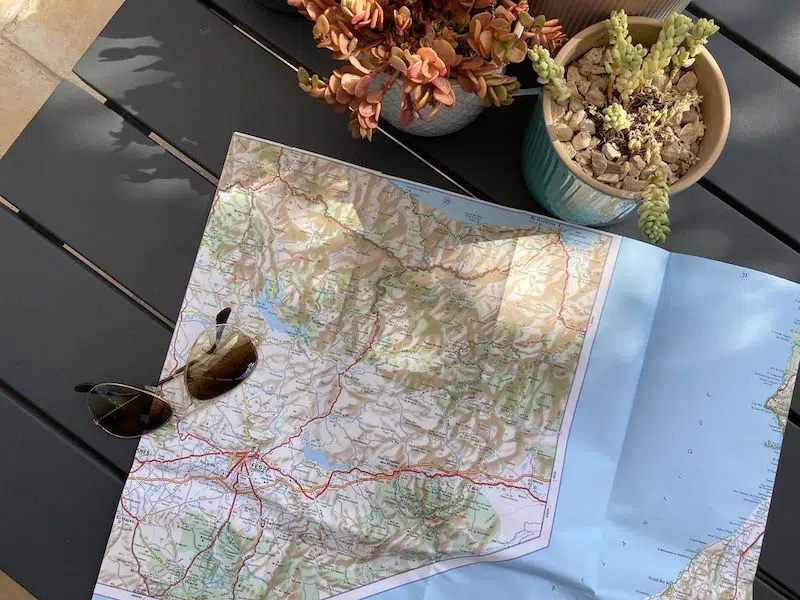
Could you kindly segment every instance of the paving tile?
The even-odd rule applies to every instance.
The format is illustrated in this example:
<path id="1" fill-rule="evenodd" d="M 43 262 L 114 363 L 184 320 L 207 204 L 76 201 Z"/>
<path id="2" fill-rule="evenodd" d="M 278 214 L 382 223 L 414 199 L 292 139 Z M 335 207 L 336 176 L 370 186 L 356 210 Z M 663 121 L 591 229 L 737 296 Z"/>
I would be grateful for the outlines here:
<path id="1" fill-rule="evenodd" d="M 5 600 L 36 600 L 34 596 L 31 595 L 7 575 L 0 570 L 0 599 Z"/>
<path id="2" fill-rule="evenodd" d="M 17 45 L 61 77 L 68 77 L 73 66 L 120 6 L 123 0 L 28 0 L 12 22 L 8 24 L 3 32 L 3 36 Z M 16 0 L 0 0 L 2 2 Z"/>
<path id="3" fill-rule="evenodd" d="M 61 80 L 13 44 L 0 37 L 0 90 L 13 90 L 13 93 L 3 94 L 0 100 L 0 158 L 4 154 L 26 125 L 44 103 Z"/>
<path id="4" fill-rule="evenodd" d="M 2 30 L 7 24 L 11 22 L 22 9 L 26 5 L 28 4 L 29 0 L 0 0 L 0 30 Z"/>

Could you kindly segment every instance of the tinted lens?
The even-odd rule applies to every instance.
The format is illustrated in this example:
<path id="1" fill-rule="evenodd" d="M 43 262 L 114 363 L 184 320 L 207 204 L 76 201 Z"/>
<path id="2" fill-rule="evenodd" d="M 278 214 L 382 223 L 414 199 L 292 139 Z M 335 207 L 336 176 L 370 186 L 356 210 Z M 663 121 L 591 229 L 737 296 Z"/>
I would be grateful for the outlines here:
<path id="1" fill-rule="evenodd" d="M 251 339 L 240 329 L 232 325 L 218 325 L 206 329 L 197 340 L 190 351 L 185 372 L 186 386 L 191 396 L 198 400 L 210 400 L 236 387 L 252 373 L 257 361 L 257 351 Z"/>
<path id="2" fill-rule="evenodd" d="M 162 425 L 172 416 L 172 410 L 168 403 L 149 392 L 120 384 L 105 383 L 94 386 L 89 392 L 88 405 L 96 423 L 108 432 L 119 437 L 137 437 Z"/>

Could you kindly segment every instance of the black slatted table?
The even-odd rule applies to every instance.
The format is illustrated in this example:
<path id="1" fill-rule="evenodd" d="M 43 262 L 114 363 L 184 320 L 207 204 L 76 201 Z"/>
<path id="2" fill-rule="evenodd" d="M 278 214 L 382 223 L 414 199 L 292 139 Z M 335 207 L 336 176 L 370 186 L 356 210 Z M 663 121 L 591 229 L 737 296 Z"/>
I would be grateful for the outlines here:
<path id="1" fill-rule="evenodd" d="M 0 495 L 0 567 L 40 598 L 86 598 L 90 594 L 135 443 L 111 440 L 89 422 L 83 397 L 70 389 L 78 381 L 118 380 L 145 385 L 158 375 L 205 223 L 215 184 L 233 131 L 241 131 L 509 206 L 539 211 L 524 187 L 518 165 L 521 138 L 535 99 L 522 98 L 503 110 L 488 110 L 467 129 L 443 138 L 416 138 L 389 127 L 370 144 L 349 138 L 343 118 L 305 96 L 296 86 L 295 66 L 327 72 L 333 65 L 327 53 L 315 48 L 307 21 L 267 10 L 253 0 L 127 0 L 75 68 L 76 75 L 109 99 L 105 105 L 70 83 L 62 83 L 0 163 L 0 194 L 20 210 L 18 214 L 0 207 L 0 295 L 0 332 L 0 478 L 8 484 Z M 761 4 L 700 0 L 688 9 L 698 16 L 713 16 L 724 26 L 709 47 L 725 72 L 735 117 L 724 155 L 705 179 L 674 199 L 670 217 L 675 225 L 667 249 L 727 261 L 800 282 L 800 211 L 794 179 L 800 170 L 800 157 L 785 149 L 800 133 L 800 12 L 793 0 L 770 0 Z M 800 503 L 800 422 L 794 410 L 787 430 L 754 595 L 761 600 L 800 599 L 800 521 L 795 517 Z M 202 177 L 152 140 L 158 135 L 213 175 Z M 611 228 L 615 233 L 637 237 L 635 219 Z M 487 141 L 494 169 L 486 169 Z"/>

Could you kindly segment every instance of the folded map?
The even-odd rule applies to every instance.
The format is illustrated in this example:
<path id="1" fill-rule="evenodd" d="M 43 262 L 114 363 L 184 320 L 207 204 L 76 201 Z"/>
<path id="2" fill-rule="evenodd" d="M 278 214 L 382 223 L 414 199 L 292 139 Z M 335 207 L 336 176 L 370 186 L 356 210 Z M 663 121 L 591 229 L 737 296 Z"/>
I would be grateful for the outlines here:
<path id="1" fill-rule="evenodd" d="M 95 590 L 95 599 L 352 599 L 376 595 L 387 600 L 430 598 L 633 599 L 750 598 L 800 353 L 800 285 L 751 270 L 669 252 L 646 244 L 439 190 L 238 133 L 234 136 L 164 367 L 165 375 L 185 362 L 191 344 L 223 306 L 234 309 L 230 320 L 260 340 L 258 367 L 243 385 L 212 402 L 193 402 L 180 379 L 163 387 L 176 415 L 166 426 L 142 438 L 122 494 Z"/>

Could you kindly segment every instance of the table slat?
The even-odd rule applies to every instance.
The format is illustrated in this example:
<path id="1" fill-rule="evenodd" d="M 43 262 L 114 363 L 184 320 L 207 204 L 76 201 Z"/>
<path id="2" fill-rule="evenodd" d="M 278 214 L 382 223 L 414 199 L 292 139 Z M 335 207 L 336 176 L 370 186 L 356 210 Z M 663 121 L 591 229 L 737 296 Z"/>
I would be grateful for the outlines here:
<path id="1" fill-rule="evenodd" d="M 753 586 L 753 600 L 786 600 L 786 598 L 767 584 L 757 577 Z"/>
<path id="2" fill-rule="evenodd" d="M 214 192 L 214 186 L 125 121 L 117 114 L 69 82 L 63 82 L 55 91 L 0 162 L 0 194 L 169 318 L 177 318 Z"/>
<path id="3" fill-rule="evenodd" d="M 800 77 L 800 37 L 797 32 L 800 28 L 800 4 L 794 0 L 776 0 L 740 1 L 732 2 L 728 0 L 697 0 L 688 8 L 695 13 L 697 8 L 711 16 L 751 44 L 759 51 Z"/>
<path id="4" fill-rule="evenodd" d="M 800 443 L 800 428 L 790 422 L 786 428 L 768 520 L 758 566 L 800 596 L 800 571 L 797 567 L 797 557 L 796 546 L 800 536 L 800 517 L 797 509 L 800 504 Z M 795 389 L 795 401 L 800 395 L 800 390 Z"/>
<path id="5" fill-rule="evenodd" d="M 156 0 L 128 0 L 121 8 L 75 67 L 75 72 L 103 94 L 129 110 L 149 127 L 212 172 L 220 173 L 232 132 L 241 131 L 441 187 L 454 187 L 413 156 L 378 134 L 371 144 L 350 138 L 345 117 L 333 113 L 330 106 L 310 100 L 299 88 L 293 71 L 195 0 L 173 0 L 167 3 Z"/>
<path id="6" fill-rule="evenodd" d="M 148 385 L 158 378 L 171 336 L 167 328 L 62 250 L 51 243 L 7 210 L 0 208 L 0 253 L 4 258 L 0 263 L 1 298 L 0 329 L 3 333 L 0 349 L 0 378 L 56 421 L 125 471 L 130 467 L 137 441 L 113 438 L 93 424 L 87 409 L 86 396 L 73 391 L 73 385 L 83 382 L 117 381 L 137 385 Z"/>
<path id="7" fill-rule="evenodd" d="M 723 71 L 731 95 L 732 120 L 729 138 L 719 160 L 707 176 L 708 180 L 774 226 L 787 234 L 797 243 L 800 239 L 800 207 L 795 200 L 797 192 L 798 157 L 792 146 L 800 134 L 800 89 L 789 81 L 723 36 L 717 34 L 710 39 L 708 47 Z"/>
<path id="8" fill-rule="evenodd" d="M 330 58 L 331 52 L 317 48 L 312 32 L 313 23 L 299 14 L 285 14 L 270 9 L 254 0 L 203 0 L 206 4 L 226 18 L 265 39 L 276 49 L 284 52 L 300 63 L 315 69 L 325 69 L 337 63 Z"/>
<path id="9" fill-rule="evenodd" d="M 0 499 L 0 568 L 41 600 L 58 600 L 90 597 L 101 561 L 123 483 L 122 479 L 101 466 L 33 415 L 0 388 L 0 478 L 3 483 Z"/>

